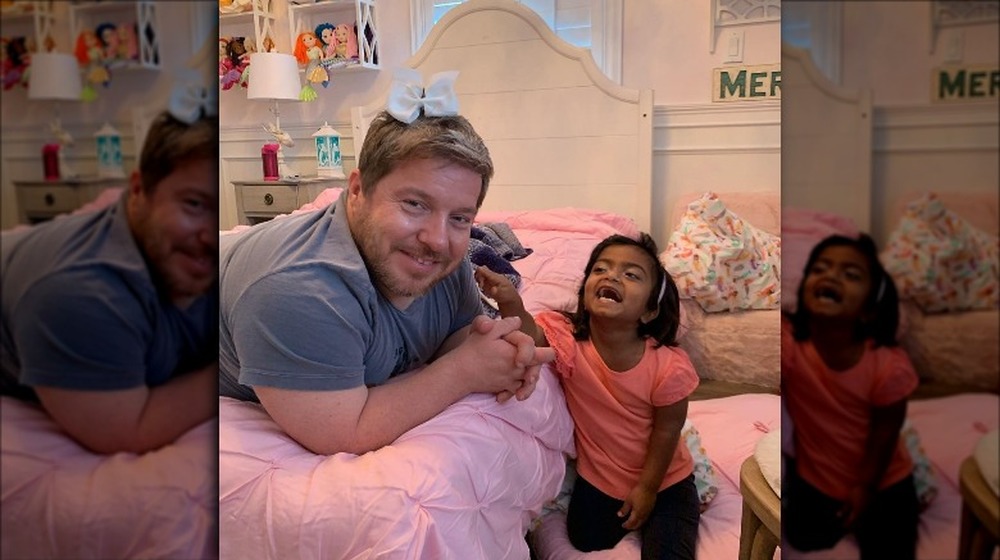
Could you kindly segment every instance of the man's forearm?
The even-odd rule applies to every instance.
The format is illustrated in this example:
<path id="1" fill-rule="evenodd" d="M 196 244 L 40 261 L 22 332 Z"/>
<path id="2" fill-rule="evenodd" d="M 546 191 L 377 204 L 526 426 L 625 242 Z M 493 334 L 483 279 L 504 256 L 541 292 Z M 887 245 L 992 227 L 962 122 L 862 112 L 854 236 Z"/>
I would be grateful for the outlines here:
<path id="1" fill-rule="evenodd" d="M 422 370 L 407 376 L 397 382 L 370 388 L 366 403 L 358 419 L 355 435 L 347 451 L 362 453 L 383 447 L 396 439 L 405 432 L 430 419 L 471 392 L 460 380 L 462 373 L 453 369 L 457 366 L 446 357 L 442 357 Z"/>
<path id="2" fill-rule="evenodd" d="M 153 450 L 175 441 L 186 432 L 218 414 L 218 364 L 214 363 L 199 370 L 184 374 L 171 379 L 167 383 L 150 389 L 147 399 L 137 422 L 134 443 L 132 451 L 141 452 Z"/>

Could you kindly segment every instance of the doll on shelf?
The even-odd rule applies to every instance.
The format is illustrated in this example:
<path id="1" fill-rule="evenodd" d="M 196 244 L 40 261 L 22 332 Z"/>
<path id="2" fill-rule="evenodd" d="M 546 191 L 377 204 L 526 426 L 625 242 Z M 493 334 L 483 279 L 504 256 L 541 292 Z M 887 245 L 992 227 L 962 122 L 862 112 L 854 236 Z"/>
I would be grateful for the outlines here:
<path id="1" fill-rule="evenodd" d="M 126 23 L 122 24 L 117 27 L 118 39 L 118 53 L 117 57 L 124 60 L 139 60 L 139 50 L 136 24 L 134 23 Z"/>
<path id="2" fill-rule="evenodd" d="M 344 23 L 335 26 L 334 33 L 335 57 L 343 59 L 357 59 L 359 55 L 357 36 L 352 26 Z"/>
<path id="3" fill-rule="evenodd" d="M 335 58 L 336 54 L 336 43 L 334 35 L 334 25 L 329 22 L 325 22 L 316 26 L 315 30 L 315 34 L 319 39 L 322 47 L 323 55 L 323 59 Z"/>
<path id="4" fill-rule="evenodd" d="M 300 100 L 309 101 L 316 99 L 316 93 L 311 84 L 320 83 L 326 88 L 329 84 L 329 75 L 327 71 L 320 63 L 323 57 L 323 51 L 314 32 L 310 31 L 303 31 L 298 36 L 295 43 L 294 55 L 300 65 L 306 65 L 305 73 L 306 83 L 300 92 Z"/>
<path id="5" fill-rule="evenodd" d="M 4 90 L 8 90 L 19 84 L 28 86 L 28 70 L 30 63 L 30 52 L 26 37 L 2 38 L 2 68 L 2 86 Z"/>
<path id="6" fill-rule="evenodd" d="M 103 48 L 102 58 L 109 61 L 120 58 L 120 38 L 116 26 L 108 21 L 97 26 L 95 32 Z"/>
<path id="7" fill-rule="evenodd" d="M 245 37 L 220 37 L 219 50 L 220 50 L 219 73 L 222 90 L 228 90 L 238 83 L 242 87 L 247 87 L 246 75 L 245 71 L 249 65 L 250 54 L 246 46 Z"/>
<path id="8" fill-rule="evenodd" d="M 84 30 L 79 35 L 76 42 L 75 55 L 80 65 L 86 69 L 85 76 L 85 85 L 82 95 L 83 99 L 89 101 L 96 98 L 96 92 L 92 86 L 96 84 L 100 84 L 106 87 L 110 84 L 110 74 L 104 62 L 104 51 L 99 39 L 94 31 Z"/>

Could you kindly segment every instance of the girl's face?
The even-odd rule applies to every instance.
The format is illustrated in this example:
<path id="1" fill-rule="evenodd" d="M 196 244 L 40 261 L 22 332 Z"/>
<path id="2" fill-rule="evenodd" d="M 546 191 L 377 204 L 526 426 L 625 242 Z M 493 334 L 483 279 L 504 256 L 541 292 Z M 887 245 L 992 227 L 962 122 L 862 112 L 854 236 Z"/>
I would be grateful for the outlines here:
<path id="1" fill-rule="evenodd" d="M 655 264 L 645 251 L 638 247 L 627 245 L 611 245 L 602 251 L 586 279 L 584 286 L 584 303 L 587 310 L 593 317 L 614 318 L 630 323 L 647 322 L 655 318 L 658 310 L 648 310 L 647 304 L 654 289 L 659 289 L 654 284 L 656 280 Z"/>
<path id="2" fill-rule="evenodd" d="M 303 37 L 303 42 L 307 48 L 315 46 L 317 41 L 316 37 L 312 34 L 304 34 Z"/>
<path id="3" fill-rule="evenodd" d="M 821 252 L 806 273 L 803 283 L 803 304 L 808 312 L 815 317 L 839 318 L 853 321 L 861 318 L 871 287 L 871 271 L 866 257 L 854 247 L 844 245 L 828 247 Z"/>
<path id="4" fill-rule="evenodd" d="M 334 36 L 334 32 L 333 28 L 327 27 L 321 31 L 322 35 L 322 41 L 326 44 L 331 44 Z"/>
<path id="5" fill-rule="evenodd" d="M 346 43 L 348 36 L 348 29 L 343 26 L 339 26 L 334 29 L 337 41 L 341 43 Z"/>

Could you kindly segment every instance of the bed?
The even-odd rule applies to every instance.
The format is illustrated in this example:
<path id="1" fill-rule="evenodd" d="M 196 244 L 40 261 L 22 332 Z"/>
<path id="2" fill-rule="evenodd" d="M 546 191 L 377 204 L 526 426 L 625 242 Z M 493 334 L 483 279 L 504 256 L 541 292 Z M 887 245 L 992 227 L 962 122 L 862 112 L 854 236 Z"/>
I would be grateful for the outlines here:
<path id="1" fill-rule="evenodd" d="M 523 559 L 545 555 L 544 528 L 558 528 L 558 512 L 551 507 L 565 481 L 567 458 L 573 455 L 572 425 L 557 380 L 546 368 L 534 395 L 524 402 L 499 405 L 489 395 L 470 395 L 384 448 L 362 455 L 315 456 L 284 436 L 259 405 L 220 398 L 220 553 L 223 558 L 260 557 Z M 461 111 L 476 127 L 489 146 L 497 171 L 476 224 L 506 224 L 531 254 L 511 263 L 521 277 L 521 291 L 529 311 L 571 308 L 587 257 L 595 244 L 612 233 L 631 235 L 651 228 L 652 92 L 627 90 L 604 78 L 586 53 L 559 41 L 536 15 L 513 1 L 472 2 L 453 9 L 436 25 L 422 48 L 405 65 L 419 70 L 425 79 L 439 70 L 460 70 L 457 82 Z M 752 454 L 757 440 L 779 426 L 776 344 L 773 366 L 767 374 L 772 394 L 742 394 L 728 386 L 705 383 L 706 396 L 721 397 L 692 404 L 692 419 L 719 470 L 716 495 L 702 520 L 702 557 L 736 557 L 740 529 L 739 464 Z M 370 118 L 385 105 L 385 92 L 353 111 L 353 144 L 359 147 Z M 300 211 L 315 211 L 336 197 L 327 191 Z M 690 310 L 688 334 L 702 330 L 706 321 Z M 744 415 L 738 429 L 733 429 L 736 414 Z"/>
<path id="2" fill-rule="evenodd" d="M 807 52 L 787 45 L 783 47 L 783 176 L 784 207 L 782 233 L 784 269 L 782 307 L 787 311 L 795 310 L 795 292 L 811 247 L 830 234 L 856 235 L 860 231 L 885 233 L 884 239 L 878 239 L 882 260 L 901 292 L 899 343 L 909 354 L 922 381 L 909 402 L 907 419 L 915 435 L 918 486 L 924 506 L 920 517 L 918 559 L 953 558 L 958 554 L 961 517 L 960 467 L 998 425 L 1000 378 L 1000 314 L 996 302 L 997 207 L 996 180 L 985 167 L 981 185 L 927 184 L 890 185 L 873 182 L 872 109 L 870 92 L 845 90 L 829 83 L 813 65 Z M 958 270 L 976 286 L 994 286 L 949 307 L 942 300 L 921 299 L 933 263 L 948 263 L 946 272 L 933 270 L 944 283 L 934 285 L 934 294 L 948 293 L 951 272 Z M 807 554 L 783 546 L 784 558 L 857 558 L 857 547 L 849 536 L 831 550 Z M 933 251 L 942 246 L 961 248 L 964 260 L 935 260 Z M 961 149 L 979 151 L 975 146 L 949 147 L 929 156 L 939 164 L 950 154 L 961 162 Z M 884 190 L 896 192 L 895 204 L 884 204 Z M 815 178 L 821 168 L 824 179 Z"/>

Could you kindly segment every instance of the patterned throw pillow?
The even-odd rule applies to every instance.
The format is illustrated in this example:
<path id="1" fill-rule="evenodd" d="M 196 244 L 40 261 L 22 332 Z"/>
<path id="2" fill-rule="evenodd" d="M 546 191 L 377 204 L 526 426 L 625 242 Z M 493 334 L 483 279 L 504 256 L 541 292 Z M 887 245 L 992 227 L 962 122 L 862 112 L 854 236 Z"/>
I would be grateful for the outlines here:
<path id="1" fill-rule="evenodd" d="M 676 283 L 681 296 L 697 301 L 706 312 L 734 311 L 738 309 L 775 309 L 779 307 L 781 286 L 780 271 L 781 250 L 779 237 L 758 229 L 728 210 L 716 194 L 709 192 L 690 204 L 660 257 Z"/>
<path id="2" fill-rule="evenodd" d="M 998 254 L 1000 247 L 998 237 L 979 230 L 945 207 L 932 192 L 908 205 L 896 229 L 892 232 L 882 258 L 887 270 L 893 277 L 902 298 L 910 298 L 927 313 L 984 309 L 996 309 L 1000 303 L 1000 291 L 998 287 Z"/>

